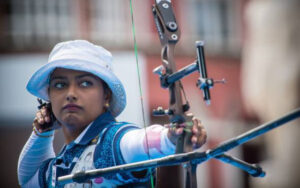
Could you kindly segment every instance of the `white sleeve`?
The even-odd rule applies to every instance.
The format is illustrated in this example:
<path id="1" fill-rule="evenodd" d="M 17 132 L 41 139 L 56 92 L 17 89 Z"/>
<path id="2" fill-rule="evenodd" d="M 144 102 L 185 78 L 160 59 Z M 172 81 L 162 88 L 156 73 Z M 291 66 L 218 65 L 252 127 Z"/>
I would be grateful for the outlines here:
<path id="1" fill-rule="evenodd" d="M 19 157 L 18 166 L 18 179 L 19 183 L 22 187 L 26 184 L 30 182 L 36 182 L 37 184 L 35 185 L 38 185 L 38 177 L 37 173 L 40 166 L 41 166 L 42 162 L 50 158 L 55 157 L 55 155 L 53 147 L 53 140 L 54 136 L 49 136 L 54 134 L 54 131 L 48 131 L 50 132 L 40 133 L 42 134 L 40 135 L 45 137 L 41 137 L 37 136 L 33 131 L 32 133 L 22 150 L 22 151 Z"/>
<path id="2" fill-rule="evenodd" d="M 123 157 L 126 163 L 136 162 L 149 159 L 147 152 L 149 151 L 150 159 L 163 157 L 175 153 L 175 146 L 169 139 L 167 135 L 168 129 L 160 125 L 153 125 L 146 128 L 146 132 L 144 129 L 136 129 L 129 131 L 121 138 L 120 145 L 120 149 Z M 146 134 L 148 136 L 145 136 L 145 132 Z"/>

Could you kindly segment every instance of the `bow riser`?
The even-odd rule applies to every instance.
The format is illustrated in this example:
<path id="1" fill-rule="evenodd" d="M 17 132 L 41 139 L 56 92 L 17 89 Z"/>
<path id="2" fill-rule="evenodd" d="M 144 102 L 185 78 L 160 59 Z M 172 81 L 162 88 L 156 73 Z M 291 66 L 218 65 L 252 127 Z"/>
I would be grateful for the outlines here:
<path id="1" fill-rule="evenodd" d="M 161 54 L 162 66 L 159 71 L 160 77 L 162 79 L 166 78 L 171 75 L 177 71 L 176 66 L 174 59 L 174 54 L 175 46 L 178 41 L 180 37 L 180 31 L 174 15 L 172 7 L 170 2 L 166 1 L 161 1 L 153 5 L 153 14 L 155 22 L 162 48 Z M 173 83 L 167 85 L 169 92 L 169 109 L 165 110 L 159 109 L 162 113 L 159 115 L 168 115 L 169 119 L 172 124 L 181 124 L 188 121 L 192 121 L 192 117 L 185 114 L 189 107 L 183 104 L 182 95 L 182 85 L 179 79 Z M 157 169 L 157 187 L 184 187 L 184 172 L 183 168 L 180 164 L 179 166 L 165 167 Z M 191 147 L 190 140 L 191 134 L 184 131 L 184 133 L 178 138 L 176 146 L 176 153 L 181 153 L 191 151 L 192 148 L 187 146 L 190 145 Z M 194 179 L 190 181 L 193 185 L 191 186 L 196 186 L 196 177 L 190 173 L 188 173 L 187 178 L 191 177 Z M 169 177 L 173 177 L 173 181 L 169 181 Z M 191 185 L 188 185 L 189 188 Z"/>
<path id="2" fill-rule="evenodd" d="M 162 47 L 161 56 L 163 68 L 161 79 L 166 75 L 171 75 L 177 71 L 176 66 L 174 59 L 174 54 L 175 46 L 178 41 L 180 37 L 180 31 L 174 15 L 171 3 L 168 1 L 160 1 L 153 5 L 153 14 L 159 36 Z M 181 84 L 179 80 L 169 85 L 168 84 L 169 94 L 169 109 L 165 111 L 168 113 L 161 115 L 169 115 L 170 122 L 174 124 L 179 124 L 183 123 L 187 121 L 191 121 L 191 117 L 185 115 L 185 111 L 187 111 L 189 107 L 183 103 L 181 91 Z M 184 140 L 185 134 L 183 134 L 177 143 L 176 153 L 180 153 L 184 152 Z"/>

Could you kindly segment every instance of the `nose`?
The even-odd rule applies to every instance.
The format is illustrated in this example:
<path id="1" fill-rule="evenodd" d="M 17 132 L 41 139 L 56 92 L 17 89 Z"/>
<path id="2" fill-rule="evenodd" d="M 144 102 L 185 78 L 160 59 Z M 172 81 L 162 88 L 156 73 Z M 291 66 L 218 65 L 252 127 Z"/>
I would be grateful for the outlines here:
<path id="1" fill-rule="evenodd" d="M 70 102 L 73 102 L 77 100 L 76 88 L 75 84 L 70 84 L 68 88 L 67 94 L 66 96 L 66 100 Z"/>

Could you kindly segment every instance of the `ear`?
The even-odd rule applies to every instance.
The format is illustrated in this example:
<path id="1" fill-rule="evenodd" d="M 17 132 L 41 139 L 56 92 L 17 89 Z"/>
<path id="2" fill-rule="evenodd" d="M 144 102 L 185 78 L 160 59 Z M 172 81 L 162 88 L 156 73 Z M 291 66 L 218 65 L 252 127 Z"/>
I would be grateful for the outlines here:
<path id="1" fill-rule="evenodd" d="M 110 102 L 110 101 L 112 97 L 112 93 L 110 89 L 108 88 L 106 88 L 104 92 L 104 97 L 105 101 Z"/>
<path id="2" fill-rule="evenodd" d="M 105 99 L 104 104 L 104 111 L 108 111 L 109 108 L 112 95 L 112 93 L 110 89 L 108 88 L 107 87 L 104 91 L 104 101 Z"/>

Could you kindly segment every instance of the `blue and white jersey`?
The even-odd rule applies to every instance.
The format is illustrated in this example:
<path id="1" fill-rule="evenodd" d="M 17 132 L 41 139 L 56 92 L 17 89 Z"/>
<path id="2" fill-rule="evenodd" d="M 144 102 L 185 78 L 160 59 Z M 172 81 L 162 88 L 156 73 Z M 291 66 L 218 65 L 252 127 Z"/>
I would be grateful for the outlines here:
<path id="1" fill-rule="evenodd" d="M 62 185 L 57 182 L 58 177 L 81 171 L 103 168 L 123 164 L 125 163 L 120 150 L 120 141 L 123 135 L 129 130 L 138 129 L 135 125 L 124 122 L 116 122 L 110 113 L 105 113 L 97 119 L 74 141 L 64 147 L 57 157 L 46 160 L 39 170 L 39 183 L 41 187 L 63 187 L 67 188 L 76 187 L 113 187 L 124 184 L 130 183 L 147 181 L 148 177 L 141 179 L 136 178 L 129 173 L 112 174 L 90 180 L 83 184 L 73 183 Z"/>
<path id="2" fill-rule="evenodd" d="M 18 174 L 19 184 L 23 187 L 35 188 L 44 187 L 115 187 L 121 185 L 140 185 L 149 180 L 150 174 L 153 170 L 145 171 L 144 175 L 138 178 L 134 177 L 131 173 L 120 172 L 122 173 L 105 175 L 94 179 L 88 180 L 84 183 L 72 183 L 64 185 L 59 183 L 57 179 L 62 176 L 85 170 L 98 169 L 129 163 L 167 156 L 175 153 L 175 146 L 168 138 L 168 129 L 160 125 L 152 125 L 146 128 L 146 130 L 140 128 L 133 124 L 125 122 L 116 122 L 113 116 L 108 112 L 101 115 L 93 122 L 73 141 L 67 145 L 65 145 L 59 154 L 55 155 L 53 148 L 53 137 L 54 131 L 42 133 L 43 137 L 38 136 L 33 132 L 24 146 L 19 159 L 18 168 Z"/>

